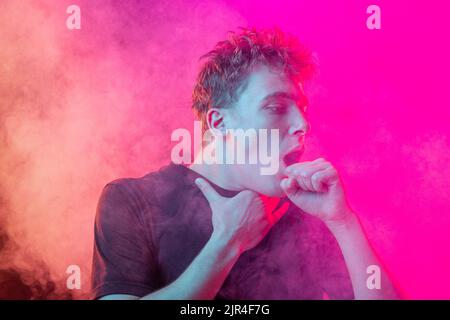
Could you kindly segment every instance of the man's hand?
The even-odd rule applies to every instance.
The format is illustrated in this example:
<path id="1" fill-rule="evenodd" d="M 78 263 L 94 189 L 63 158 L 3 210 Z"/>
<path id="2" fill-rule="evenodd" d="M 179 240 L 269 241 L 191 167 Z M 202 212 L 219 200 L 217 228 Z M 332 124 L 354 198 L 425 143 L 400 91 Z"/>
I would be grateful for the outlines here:
<path id="1" fill-rule="evenodd" d="M 343 223 L 352 216 L 352 212 L 349 208 L 339 176 L 335 168 L 327 161 L 322 158 L 319 158 L 313 161 L 298 163 L 292 165 L 286 168 L 286 173 L 288 177 L 283 179 L 280 184 L 285 193 L 292 202 L 305 212 L 319 218 L 327 224 Z"/>
<path id="2" fill-rule="evenodd" d="M 203 179 L 199 178 L 195 180 L 195 182 L 208 201 L 212 211 L 212 215 L 213 233 L 212 238 L 219 239 L 233 245 L 237 245 L 241 253 L 254 247 L 261 241 L 271 228 L 284 214 L 287 210 L 289 205 L 287 202 L 277 210 L 273 212 L 274 206 L 265 206 L 260 196 L 255 192 L 248 190 L 244 190 L 232 198 L 223 197 L 217 193 L 211 185 Z"/>
<path id="3" fill-rule="evenodd" d="M 349 207 L 339 176 L 335 168 L 325 160 L 320 158 L 313 161 L 294 164 L 285 169 L 288 176 L 279 183 L 281 187 L 292 202 L 307 213 L 317 217 L 325 223 L 336 238 L 344 258 L 351 280 L 356 299 L 398 299 L 399 297 L 387 273 L 368 242 L 357 216 Z M 382 290 L 372 290 L 367 287 L 367 268 L 370 264 L 381 267 Z"/>

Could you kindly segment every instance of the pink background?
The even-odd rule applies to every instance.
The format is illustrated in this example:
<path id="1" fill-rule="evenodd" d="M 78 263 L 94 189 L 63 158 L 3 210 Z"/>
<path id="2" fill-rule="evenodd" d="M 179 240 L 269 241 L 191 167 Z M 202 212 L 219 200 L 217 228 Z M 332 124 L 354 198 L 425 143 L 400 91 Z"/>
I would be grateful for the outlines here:
<path id="1" fill-rule="evenodd" d="M 242 26 L 276 26 L 296 35 L 317 54 L 320 64 L 320 76 L 307 87 L 311 102 L 309 111 L 312 130 L 307 146 L 307 160 L 321 155 L 332 161 L 339 170 L 353 208 L 359 213 L 371 242 L 407 298 L 416 299 L 450 299 L 450 263 L 449 140 L 449 49 L 448 45 L 450 2 L 434 1 L 428 6 L 407 1 L 289 1 L 188 1 L 86 1 L 26 1 L 2 0 L 0 6 L 0 224 L 4 247 L 0 254 L 0 268 L 13 268 L 21 273 L 25 281 L 54 281 L 56 296 L 64 291 L 67 265 L 78 264 L 82 271 L 82 290 L 71 292 L 75 298 L 85 298 L 89 281 L 95 209 L 101 189 L 108 181 L 125 176 L 140 176 L 170 161 L 171 131 L 182 126 L 192 130 L 194 118 L 190 109 L 190 95 L 198 66 L 197 58 L 225 36 L 226 31 Z M 65 23 L 67 6 L 75 3 L 81 7 L 81 30 L 67 30 Z M 381 7 L 381 30 L 368 30 L 366 26 L 366 9 L 372 3 Z"/>

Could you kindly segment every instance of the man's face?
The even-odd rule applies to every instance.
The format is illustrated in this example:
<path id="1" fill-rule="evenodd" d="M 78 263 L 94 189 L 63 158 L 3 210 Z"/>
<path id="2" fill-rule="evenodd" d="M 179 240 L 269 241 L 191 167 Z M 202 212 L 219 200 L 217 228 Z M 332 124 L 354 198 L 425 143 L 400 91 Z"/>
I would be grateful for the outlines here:
<path id="1" fill-rule="evenodd" d="M 293 163 L 298 162 L 303 151 L 304 143 L 304 136 L 309 128 L 304 113 L 307 101 L 300 83 L 295 82 L 281 72 L 274 71 L 263 64 L 254 68 L 248 77 L 247 84 L 241 92 L 236 103 L 233 107 L 226 109 L 224 116 L 225 126 L 229 129 L 241 128 L 245 130 L 250 129 L 267 129 L 268 133 L 272 129 L 278 129 L 279 135 L 279 152 L 278 156 L 279 168 L 278 172 L 272 175 L 261 175 L 261 165 L 238 165 L 239 177 L 242 177 L 241 185 L 246 188 L 270 196 L 282 196 L 283 192 L 279 186 L 281 179 L 285 176 L 284 171 L 287 166 Z M 249 149 L 254 150 L 259 146 L 252 145 Z M 269 146 L 271 137 L 269 133 L 268 138 Z"/>

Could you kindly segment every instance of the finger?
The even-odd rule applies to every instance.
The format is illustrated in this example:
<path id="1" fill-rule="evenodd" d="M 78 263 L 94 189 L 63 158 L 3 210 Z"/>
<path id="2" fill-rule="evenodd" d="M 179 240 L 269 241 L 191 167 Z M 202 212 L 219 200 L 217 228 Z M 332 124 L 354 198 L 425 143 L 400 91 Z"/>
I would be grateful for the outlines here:
<path id="1" fill-rule="evenodd" d="M 272 225 L 278 222 L 281 218 L 287 211 L 289 208 L 289 203 L 287 200 L 279 209 L 275 210 L 272 214 Z"/>
<path id="2" fill-rule="evenodd" d="M 319 171 L 327 169 L 330 165 L 324 162 L 318 162 L 313 164 L 309 163 L 303 166 L 292 169 L 288 175 L 292 176 L 296 178 L 300 187 L 307 191 L 318 191 L 321 189 L 317 189 L 315 183 L 313 185 L 312 176 Z"/>
<path id="3" fill-rule="evenodd" d="M 196 184 L 203 194 L 210 204 L 215 201 L 219 200 L 222 198 L 207 181 L 201 178 L 197 178 L 195 181 Z"/>
<path id="4" fill-rule="evenodd" d="M 317 192 L 326 192 L 327 190 L 327 188 L 323 180 L 323 170 L 322 170 L 315 172 L 311 177 L 311 182 L 314 188 Z"/>
<path id="5" fill-rule="evenodd" d="M 334 167 L 330 167 L 326 169 L 316 173 L 316 175 L 314 179 L 316 184 L 320 184 L 324 187 L 326 187 L 335 184 L 339 179 L 338 173 Z"/>
<path id="6" fill-rule="evenodd" d="M 302 190 L 306 191 L 310 191 L 311 187 L 308 186 L 306 182 L 306 179 L 299 175 L 295 175 L 297 176 L 294 176 L 294 181 L 296 181 L 298 185 Z"/>
<path id="7" fill-rule="evenodd" d="M 291 177 L 287 177 L 289 178 L 285 178 L 280 182 L 280 186 L 287 196 L 294 195 L 298 190 L 299 186 L 298 186 L 296 181 Z"/>
<path id="8" fill-rule="evenodd" d="M 305 166 L 309 166 L 322 165 L 326 164 L 330 165 L 330 163 L 326 160 L 323 158 L 318 158 L 312 161 L 306 161 L 295 163 L 285 168 L 286 172 L 286 173 L 290 173 L 296 170 Z"/>

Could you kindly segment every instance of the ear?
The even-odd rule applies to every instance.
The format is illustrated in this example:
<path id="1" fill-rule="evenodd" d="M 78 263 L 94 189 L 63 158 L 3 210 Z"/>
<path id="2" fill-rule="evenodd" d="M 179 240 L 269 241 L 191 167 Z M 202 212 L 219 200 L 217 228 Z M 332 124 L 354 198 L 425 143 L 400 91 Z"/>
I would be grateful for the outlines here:
<path id="1" fill-rule="evenodd" d="M 212 132 L 216 131 L 220 131 L 224 136 L 226 132 L 225 118 L 224 120 L 225 113 L 223 109 L 219 108 L 212 108 L 207 111 L 206 118 L 208 127 Z"/>

